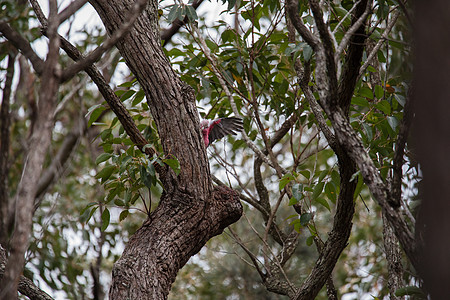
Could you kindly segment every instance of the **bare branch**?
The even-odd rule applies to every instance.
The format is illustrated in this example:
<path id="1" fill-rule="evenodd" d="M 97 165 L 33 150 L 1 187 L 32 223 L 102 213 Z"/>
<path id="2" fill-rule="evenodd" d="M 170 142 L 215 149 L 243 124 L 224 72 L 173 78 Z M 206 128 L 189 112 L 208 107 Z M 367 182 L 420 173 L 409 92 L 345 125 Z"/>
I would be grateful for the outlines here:
<path id="1" fill-rule="evenodd" d="M 402 168 L 404 163 L 404 152 L 406 144 L 409 134 L 409 130 L 411 125 L 413 112 L 412 105 L 409 92 L 407 96 L 403 114 L 403 118 L 399 127 L 399 131 L 395 145 L 395 149 L 393 161 L 393 172 L 391 190 L 393 203 L 392 201 L 391 205 L 398 208 L 401 204 L 401 197 L 402 191 L 401 186 L 402 182 L 403 174 Z"/>
<path id="2" fill-rule="evenodd" d="M 323 46 L 323 51 L 326 67 L 326 71 L 321 69 L 319 75 L 323 76 L 322 72 L 327 74 L 326 78 L 327 85 L 326 89 L 329 92 L 325 93 L 328 97 L 321 97 L 323 101 L 330 101 L 332 102 L 337 101 L 337 79 L 336 66 L 334 58 L 334 50 L 332 41 L 329 30 L 325 23 L 323 19 L 322 9 L 317 1 L 318 0 L 309 0 L 310 6 L 313 13 L 314 18 Z M 318 55 L 316 61 L 324 58 Z M 320 65 L 317 68 L 322 69 Z M 321 51 L 317 51 L 319 55 Z M 319 78 L 324 81 L 324 78 Z"/>
<path id="3" fill-rule="evenodd" d="M 298 8 L 298 0 L 286 0 L 287 5 L 286 6 L 289 16 L 295 28 L 302 38 L 316 51 L 319 44 L 320 43 L 318 38 L 311 33 L 303 23 L 299 15 Z"/>
<path id="4" fill-rule="evenodd" d="M 263 273 L 258 263 L 257 257 L 248 249 L 236 233 L 232 230 L 231 226 L 227 227 L 230 231 L 235 240 L 238 244 L 247 254 L 250 258 L 258 273 L 263 280 L 265 279 L 267 275 Z"/>
<path id="5" fill-rule="evenodd" d="M 65 69 L 61 77 L 61 81 L 63 82 L 73 77 L 77 73 L 82 70 L 96 62 L 104 53 L 110 49 L 122 38 L 131 30 L 135 22 L 141 14 L 141 13 L 145 8 L 147 4 L 148 0 L 138 0 L 131 9 L 128 14 L 128 21 L 123 23 L 121 27 L 114 32 L 112 36 L 103 43 L 88 55 L 78 61 Z"/>
<path id="6" fill-rule="evenodd" d="M 322 110 L 308 84 L 309 78 L 305 78 L 304 74 L 304 70 L 299 61 L 295 61 L 295 67 L 299 81 L 300 87 L 301 87 L 305 97 L 309 103 L 318 123 L 320 129 L 324 135 L 331 148 L 334 148 L 336 145 L 336 141 L 334 135 L 331 130 L 326 123 Z"/>
<path id="7" fill-rule="evenodd" d="M 327 108 L 331 120 L 337 137 L 339 141 L 351 157 L 353 161 L 357 164 L 366 184 L 374 197 L 381 207 L 393 229 L 403 248 L 414 267 L 417 269 L 419 265 L 419 258 L 417 250 L 417 246 L 411 229 L 405 221 L 403 216 L 389 204 L 393 201 L 387 186 L 383 181 L 378 171 L 369 155 L 363 145 L 362 141 L 353 129 L 348 120 L 343 114 L 342 110 L 338 107 Z"/>
<path id="8" fill-rule="evenodd" d="M 359 75 L 358 78 L 359 78 L 364 75 L 365 72 L 371 61 L 383 44 L 387 39 L 400 14 L 400 10 L 397 10 L 392 17 L 382 35 L 377 43 L 369 54 L 365 62 L 361 67 L 359 71 Z"/>
<path id="9" fill-rule="evenodd" d="M 352 7 L 340 21 L 336 26 L 334 30 L 332 31 L 332 35 L 334 35 L 345 20 L 350 16 L 353 11 L 361 1 L 362 0 L 357 0 Z"/>
<path id="10" fill-rule="evenodd" d="M 350 41 L 350 39 L 366 20 L 369 13 L 371 9 L 372 3 L 372 1 L 368 1 L 370 2 L 366 4 L 366 8 L 363 14 L 358 18 L 356 22 L 354 22 L 345 34 L 341 41 L 341 42 L 336 50 L 335 57 L 336 64 L 340 61 L 340 56 L 343 51 L 347 46 Z M 358 1 L 358 5 L 359 3 L 361 1 Z"/>
<path id="11" fill-rule="evenodd" d="M 0 22 L 0 30 L 6 39 L 7 39 L 28 59 L 29 59 L 33 66 L 33 67 L 37 74 L 41 75 L 43 71 L 44 66 L 44 62 L 34 51 L 31 47 L 28 41 L 23 37 L 8 24 L 5 22 Z"/>
<path id="12" fill-rule="evenodd" d="M 59 19 L 60 23 L 62 23 L 71 16 L 75 13 L 83 6 L 89 1 L 87 0 L 75 0 L 69 4 L 65 9 L 58 14 Z"/>
<path id="13" fill-rule="evenodd" d="M 358 78 L 358 71 L 361 64 L 366 39 L 365 28 L 365 20 L 357 28 L 354 35 L 350 36 L 350 42 L 347 53 L 345 57 L 345 62 L 342 69 L 342 74 L 340 78 L 338 90 L 338 103 L 346 115 L 348 114 L 350 107 L 351 101 Z M 370 6 L 371 8 L 371 1 L 363 0 L 357 5 L 354 16 L 352 18 L 352 26 L 361 20 L 361 18 L 365 13 Z"/>

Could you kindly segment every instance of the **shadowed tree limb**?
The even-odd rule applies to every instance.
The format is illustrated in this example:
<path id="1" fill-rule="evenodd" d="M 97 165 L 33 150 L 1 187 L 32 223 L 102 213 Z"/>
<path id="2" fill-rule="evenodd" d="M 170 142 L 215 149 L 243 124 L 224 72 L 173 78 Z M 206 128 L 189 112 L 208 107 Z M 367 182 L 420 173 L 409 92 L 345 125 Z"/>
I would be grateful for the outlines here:
<path id="1" fill-rule="evenodd" d="M 18 291 L 23 295 L 27 297 L 32 300 L 53 300 L 53 298 L 43 291 L 38 287 L 29 279 L 25 276 L 21 275 L 19 279 L 18 286 Z M 7 261 L 5 250 L 0 243 L 0 280 L 2 279 L 5 269 Z"/>
<path id="2" fill-rule="evenodd" d="M 6 38 L 28 59 L 29 59 L 32 64 L 34 69 L 38 75 L 42 74 L 44 66 L 44 62 L 34 51 L 31 47 L 28 41 L 16 31 L 8 24 L 5 22 L 0 22 L 0 31 L 4 36 Z"/>
<path id="3" fill-rule="evenodd" d="M 6 70 L 6 77 L 3 89 L 2 102 L 0 110 L 0 244 L 7 245 L 8 238 L 8 226 L 10 218 L 8 212 L 10 200 L 9 197 L 9 187 L 8 183 L 9 165 L 10 130 L 11 119 L 10 112 L 10 107 L 11 87 L 13 82 L 14 72 L 14 66 L 16 59 L 17 51 L 11 47 L 8 57 L 8 64 Z"/>

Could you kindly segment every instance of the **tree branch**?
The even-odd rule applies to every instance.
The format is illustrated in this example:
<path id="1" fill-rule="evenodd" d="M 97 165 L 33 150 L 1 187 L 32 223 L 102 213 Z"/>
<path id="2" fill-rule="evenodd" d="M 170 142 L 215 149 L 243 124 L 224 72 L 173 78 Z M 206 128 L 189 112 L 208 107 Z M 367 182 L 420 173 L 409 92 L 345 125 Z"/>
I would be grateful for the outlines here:
<path id="1" fill-rule="evenodd" d="M 349 43 L 351 38 L 361 27 L 364 28 L 363 24 L 366 20 L 369 13 L 371 9 L 372 2 L 371 0 L 368 4 L 366 0 L 361 3 L 363 8 L 365 3 L 365 8 L 366 8 L 363 14 L 358 16 L 358 10 L 356 10 L 356 14 L 358 19 L 354 22 L 352 22 L 352 24 L 343 37 L 337 49 L 336 48 L 335 59 L 336 63 L 338 62 L 341 54 L 345 48 Z M 358 4 L 362 2 L 360 1 L 358 1 Z M 358 7 L 358 5 L 355 6 Z"/>
<path id="2" fill-rule="evenodd" d="M 402 183 L 403 173 L 402 169 L 404 162 L 404 152 L 406 144 L 409 134 L 409 130 L 412 122 L 413 112 L 412 104 L 410 99 L 411 91 L 409 91 L 407 96 L 403 114 L 403 118 L 399 127 L 399 131 L 395 145 L 395 149 L 393 161 L 393 169 L 391 189 L 392 196 L 392 200 L 391 204 L 395 207 L 400 207 L 401 203 L 402 187 L 401 188 Z"/>
<path id="3" fill-rule="evenodd" d="M 350 107 L 351 101 L 358 78 L 358 71 L 360 67 L 366 39 L 365 28 L 366 19 L 370 10 L 373 1 L 363 0 L 359 2 L 356 8 L 355 14 L 352 18 L 352 24 L 351 28 L 355 28 L 355 34 L 350 37 L 350 42 L 343 68 L 342 75 L 339 82 L 338 91 L 338 104 L 343 110 L 345 114 L 348 114 Z"/>
<path id="4" fill-rule="evenodd" d="M 37 74 L 41 75 L 43 71 L 44 66 L 44 62 L 34 51 L 31 47 L 28 41 L 23 37 L 8 24 L 5 22 L 0 22 L 0 30 L 6 39 L 10 41 L 27 59 L 29 59 L 33 66 L 33 67 Z"/>
<path id="5" fill-rule="evenodd" d="M 298 0 L 286 0 L 286 6 L 288 13 L 293 25 L 302 38 L 303 38 L 316 52 L 320 42 L 318 38 L 311 33 L 303 23 L 299 15 L 298 8 Z"/>
<path id="6" fill-rule="evenodd" d="M 327 107 L 328 113 L 334 129 L 336 136 L 343 147 L 348 154 L 357 165 L 365 182 L 375 199 L 381 207 L 401 244 L 403 249 L 413 265 L 417 270 L 420 261 L 417 250 L 417 246 L 412 232 L 403 217 L 398 211 L 391 207 L 390 203 L 393 201 L 386 184 L 383 181 L 378 171 L 369 155 L 365 149 L 361 140 L 352 127 L 340 108 L 338 107 L 331 108 Z"/>
<path id="7" fill-rule="evenodd" d="M 18 291 L 23 295 L 27 297 L 32 300 L 54 300 L 49 295 L 40 289 L 29 279 L 25 276 L 21 275 L 19 279 L 18 287 Z M 2 279 L 4 274 L 6 265 L 7 263 L 6 252 L 0 243 L 0 280 Z"/>
<path id="8" fill-rule="evenodd" d="M 387 39 L 400 14 L 400 10 L 397 10 L 391 18 L 387 26 L 379 40 L 367 57 L 367 58 L 364 64 L 360 67 L 359 72 L 358 79 L 362 76 L 363 76 L 367 68 L 375 55 L 376 55 L 383 44 Z"/>
<path id="9" fill-rule="evenodd" d="M 148 0 L 139 0 L 135 2 L 135 3 L 127 14 L 127 18 L 124 18 L 129 20 L 123 23 L 109 38 L 93 51 L 89 54 L 70 66 L 65 69 L 61 77 L 61 81 L 63 82 L 73 77 L 75 74 L 96 62 L 103 54 L 114 46 L 121 39 L 133 28 L 135 22 L 141 14 L 147 5 Z"/>
<path id="10" fill-rule="evenodd" d="M 10 129 L 11 124 L 10 107 L 11 86 L 12 86 L 14 74 L 14 66 L 16 59 L 17 51 L 11 47 L 8 56 L 8 64 L 6 70 L 6 76 L 3 91 L 0 113 L 0 244 L 6 245 L 8 238 L 8 226 L 10 217 L 8 213 L 9 203 L 10 203 L 8 177 L 9 173 Z"/>
<path id="11" fill-rule="evenodd" d="M 322 9 L 317 1 L 318 0 L 309 0 L 311 10 L 312 10 L 314 18 L 322 43 L 317 51 L 316 61 L 317 65 L 316 72 L 318 71 L 317 76 L 317 80 L 319 89 L 319 93 L 321 93 L 321 101 L 332 102 L 337 101 L 337 85 L 338 87 L 337 79 L 336 66 L 334 58 L 334 50 L 332 40 L 328 28 L 324 22 L 323 18 Z M 325 63 L 321 60 L 325 60 Z"/>
<path id="12" fill-rule="evenodd" d="M 89 1 L 87 0 L 75 0 L 69 4 L 65 9 L 58 14 L 59 19 L 61 24 L 71 16 L 74 14 Z"/>

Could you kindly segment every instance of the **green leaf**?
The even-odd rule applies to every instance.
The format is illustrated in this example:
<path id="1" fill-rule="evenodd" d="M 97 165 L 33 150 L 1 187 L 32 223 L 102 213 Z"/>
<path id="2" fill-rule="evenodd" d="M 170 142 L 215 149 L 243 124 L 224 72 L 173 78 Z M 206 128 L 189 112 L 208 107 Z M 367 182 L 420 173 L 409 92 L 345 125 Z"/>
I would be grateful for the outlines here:
<path id="1" fill-rule="evenodd" d="M 187 10 L 186 12 L 188 17 L 191 22 L 194 21 L 195 21 L 199 18 L 198 17 L 196 10 L 192 7 L 194 6 L 189 5 L 188 7 L 187 5 Z"/>
<path id="2" fill-rule="evenodd" d="M 298 201 L 295 197 L 291 197 L 289 200 L 289 201 L 288 205 L 290 206 L 294 205 L 298 203 Z"/>
<path id="3" fill-rule="evenodd" d="M 383 87 L 382 87 L 378 85 L 376 85 L 375 88 L 375 95 L 377 99 L 382 99 L 384 96 L 384 91 Z"/>
<path id="4" fill-rule="evenodd" d="M 337 196 L 336 190 L 335 186 L 333 182 L 327 182 L 325 186 L 325 192 L 329 200 L 333 202 L 334 203 L 336 202 Z"/>
<path id="5" fill-rule="evenodd" d="M 331 209 L 327 201 L 323 198 L 318 198 L 314 200 L 326 208 L 331 212 Z"/>
<path id="6" fill-rule="evenodd" d="M 136 94 L 133 101 L 132 100 L 132 105 L 133 107 L 138 105 L 142 101 L 145 96 L 145 94 L 143 90 L 139 90 Z"/>
<path id="7" fill-rule="evenodd" d="M 224 44 L 225 43 L 232 42 L 236 36 L 233 30 L 229 29 L 227 29 L 221 34 L 221 38 Z"/>
<path id="8" fill-rule="evenodd" d="M 292 191 L 294 198 L 298 201 L 300 201 L 303 197 L 303 184 L 299 183 L 297 183 L 292 186 Z"/>
<path id="9" fill-rule="evenodd" d="M 97 174 L 95 177 L 95 178 L 100 179 L 102 183 L 109 179 L 116 168 L 116 166 L 112 165 L 107 165 L 99 172 Z"/>
<path id="10" fill-rule="evenodd" d="M 384 113 L 384 114 L 389 115 L 391 112 L 391 107 L 388 101 L 384 100 L 383 100 L 379 102 L 374 106 L 378 109 Z"/>
<path id="11" fill-rule="evenodd" d="M 104 232 L 108 226 L 110 222 L 110 213 L 108 209 L 108 208 L 105 207 L 101 217 L 102 223 L 101 227 L 101 231 Z"/>
<path id="12" fill-rule="evenodd" d="M 325 177 L 328 173 L 328 170 L 324 170 L 320 173 L 319 177 L 318 182 L 321 182 Z"/>
<path id="13" fill-rule="evenodd" d="M 229 11 L 235 6 L 236 2 L 236 0 L 227 0 L 228 4 L 228 6 L 227 10 Z M 224 2 L 225 4 L 225 1 Z"/>
<path id="14" fill-rule="evenodd" d="M 310 213 L 305 213 L 300 216 L 300 223 L 302 226 L 306 226 L 310 221 L 311 220 L 313 215 Z"/>
<path id="15" fill-rule="evenodd" d="M 357 105 L 363 107 L 368 107 L 369 105 L 369 103 L 366 98 L 360 97 L 353 97 L 351 102 L 353 103 L 351 104 Z"/>
<path id="16" fill-rule="evenodd" d="M 307 170 L 304 170 L 300 171 L 300 175 L 301 173 L 306 179 L 310 179 L 310 172 Z"/>
<path id="17" fill-rule="evenodd" d="M 373 66 L 369 65 L 367 68 L 368 71 L 373 73 L 377 73 L 377 71 Z"/>
<path id="18" fill-rule="evenodd" d="M 123 200 L 119 199 L 115 199 L 114 202 L 115 205 L 120 206 L 125 206 L 125 202 Z"/>
<path id="19" fill-rule="evenodd" d="M 171 23 L 180 15 L 181 11 L 180 5 L 174 4 L 171 9 L 169 13 L 167 18 L 168 18 L 167 22 Z"/>
<path id="20" fill-rule="evenodd" d="M 372 127 L 370 126 L 371 125 L 364 122 L 363 125 L 362 123 L 365 132 L 369 141 L 370 141 L 374 138 L 373 137 Z"/>
<path id="21" fill-rule="evenodd" d="M 288 173 L 289 174 L 285 174 L 281 179 L 279 183 L 279 190 L 281 191 L 287 184 L 293 180 L 294 180 L 294 178 L 292 174 Z"/>
<path id="22" fill-rule="evenodd" d="M 125 92 L 120 98 L 120 99 L 122 102 L 128 99 L 136 93 L 137 92 L 133 90 L 129 90 Z"/>
<path id="23" fill-rule="evenodd" d="M 387 119 L 388 123 L 393 130 L 395 131 L 397 127 L 399 122 L 398 122 L 397 118 L 392 116 L 388 116 Z"/>
<path id="24" fill-rule="evenodd" d="M 140 173 L 141 179 L 144 184 L 147 188 L 151 188 L 152 184 L 152 176 L 147 172 L 147 168 L 145 166 L 141 165 L 140 168 Z"/>
<path id="25" fill-rule="evenodd" d="M 367 87 L 361 87 L 358 92 L 359 95 L 364 97 L 366 98 L 373 99 L 373 94 L 372 90 Z"/>
<path id="26" fill-rule="evenodd" d="M 303 48 L 303 52 L 302 52 L 304 60 L 307 61 L 309 61 L 311 57 L 313 52 L 312 48 L 308 45 L 307 45 Z"/>
<path id="27" fill-rule="evenodd" d="M 404 96 L 399 94 L 394 94 L 394 96 L 398 103 L 403 107 L 405 106 L 406 102 L 406 100 Z"/>
<path id="28" fill-rule="evenodd" d="M 320 194 L 322 193 L 324 185 L 324 182 L 320 182 L 314 187 L 312 195 L 312 200 L 313 200 L 317 199 Z"/>
<path id="29" fill-rule="evenodd" d="M 124 210 L 120 213 L 119 218 L 119 222 L 123 221 L 129 214 L 129 211 L 128 210 Z"/>
<path id="30" fill-rule="evenodd" d="M 307 246 L 311 246 L 312 245 L 314 240 L 314 236 L 310 235 L 312 236 L 309 236 L 306 240 L 306 242 Z"/>
<path id="31" fill-rule="evenodd" d="M 163 159 L 163 162 L 169 166 L 175 173 L 177 175 L 179 175 L 181 171 L 180 169 L 180 165 L 178 160 L 174 158 L 169 158 L 171 159 Z"/>
<path id="32" fill-rule="evenodd" d="M 357 185 L 355 189 L 354 196 L 353 198 L 356 199 L 359 195 L 360 194 L 362 189 L 364 185 L 364 182 L 361 174 L 359 174 L 358 177 Z"/>
<path id="33" fill-rule="evenodd" d="M 90 117 L 88 123 L 88 127 L 90 127 L 91 126 L 93 122 L 97 121 L 97 120 L 103 111 L 105 111 L 107 108 L 103 106 L 100 104 L 101 105 L 97 105 L 90 108 L 93 109 L 87 112 L 86 116 L 90 114 Z"/>
<path id="34" fill-rule="evenodd" d="M 97 165 L 107 160 L 113 156 L 112 154 L 108 153 L 103 153 L 101 154 L 97 157 L 97 158 L 95 162 Z"/>
<path id="35" fill-rule="evenodd" d="M 401 297 L 404 296 L 416 296 L 420 297 L 417 299 L 427 299 L 427 298 L 423 291 L 419 288 L 415 286 L 407 286 L 397 289 L 395 292 L 395 296 Z"/>

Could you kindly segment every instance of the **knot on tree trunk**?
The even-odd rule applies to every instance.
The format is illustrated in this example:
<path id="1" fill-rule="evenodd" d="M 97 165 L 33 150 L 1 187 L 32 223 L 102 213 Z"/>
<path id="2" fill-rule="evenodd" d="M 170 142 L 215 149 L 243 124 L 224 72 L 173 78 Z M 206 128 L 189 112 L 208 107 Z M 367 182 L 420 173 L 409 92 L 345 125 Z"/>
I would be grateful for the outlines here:
<path id="1" fill-rule="evenodd" d="M 211 207 L 211 212 L 209 216 L 214 219 L 219 220 L 219 225 L 218 232 L 215 234 L 220 234 L 226 227 L 238 221 L 242 215 L 243 211 L 242 205 L 239 199 L 239 194 L 231 188 L 224 186 L 216 186 L 213 191 L 213 204 Z"/>

